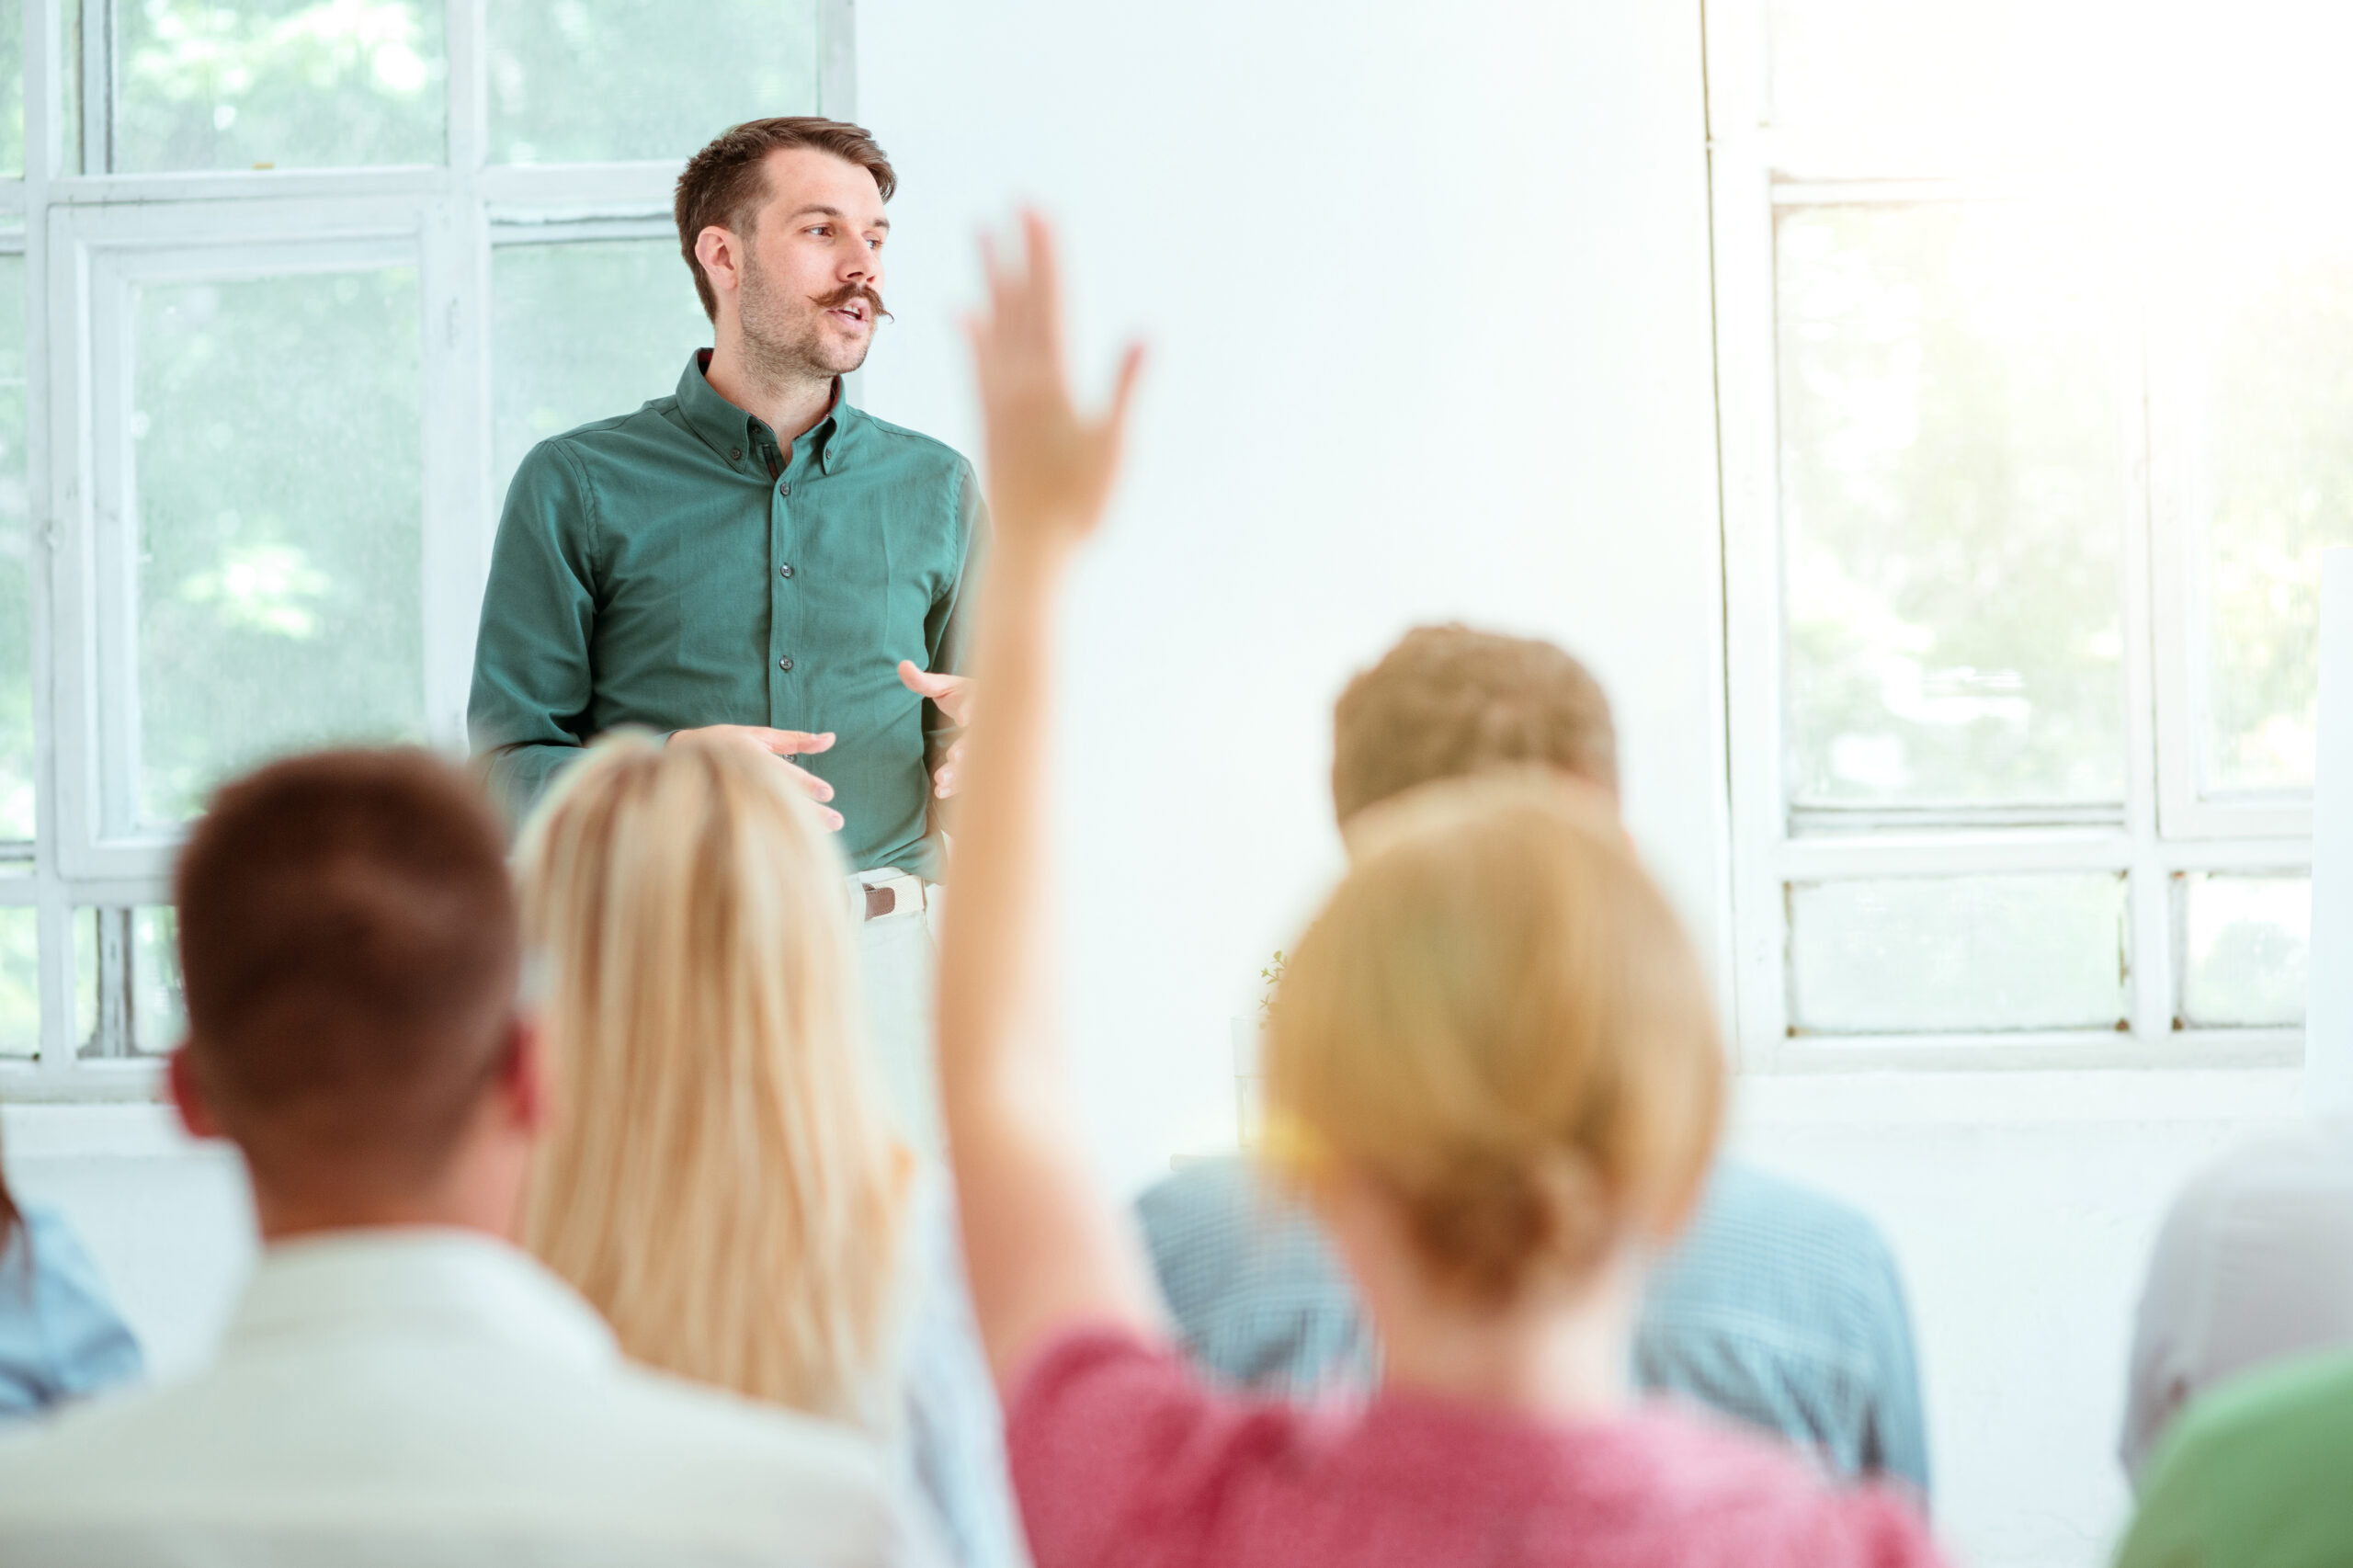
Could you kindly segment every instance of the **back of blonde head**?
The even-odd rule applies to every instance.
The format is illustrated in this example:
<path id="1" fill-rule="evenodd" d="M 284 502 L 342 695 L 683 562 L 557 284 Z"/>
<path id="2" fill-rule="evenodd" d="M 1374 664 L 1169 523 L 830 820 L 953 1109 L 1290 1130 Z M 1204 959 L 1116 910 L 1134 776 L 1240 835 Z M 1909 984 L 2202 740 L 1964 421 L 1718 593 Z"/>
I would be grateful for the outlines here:
<path id="1" fill-rule="evenodd" d="M 1724 1068 L 1701 969 L 1665 899 L 1632 858 L 1607 798 L 1547 774 L 1515 771 L 1422 785 L 1352 822 L 1353 869 L 1290 958 L 1271 1021 L 1267 1088 L 1279 1134 L 1273 1148 L 1313 1190 L 1319 1173 L 1336 1169 L 1372 1182 L 1404 1214 L 1416 1256 L 1431 1278 L 1479 1300 L 1508 1301 L 1537 1278 L 1581 1279 L 1620 1242 L 1671 1234 L 1694 1203 L 1718 1134 Z"/>
<path id="2" fill-rule="evenodd" d="M 603 741 L 571 772 L 529 830 L 523 852 L 525 931 L 545 980 L 545 1012 L 558 1092 L 554 1129 L 537 1157 L 525 1214 L 525 1244 L 605 1314 L 630 1357 L 671 1372 L 820 1415 L 875 1425 L 884 1421 L 910 1160 L 891 1129 L 868 1073 L 844 870 L 813 810 L 784 781 L 778 763 L 738 744 L 684 735 L 665 747 L 641 736 Z"/>

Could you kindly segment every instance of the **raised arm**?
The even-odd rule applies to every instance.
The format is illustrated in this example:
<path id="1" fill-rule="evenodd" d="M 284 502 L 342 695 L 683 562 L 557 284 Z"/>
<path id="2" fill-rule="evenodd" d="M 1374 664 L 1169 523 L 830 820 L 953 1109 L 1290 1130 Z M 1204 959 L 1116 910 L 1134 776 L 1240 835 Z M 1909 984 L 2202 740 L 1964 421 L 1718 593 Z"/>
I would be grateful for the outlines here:
<path id="1" fill-rule="evenodd" d="M 977 1320 L 1000 1386 L 1016 1376 L 1046 1335 L 1078 1322 L 1124 1324 L 1156 1333 L 1159 1314 L 1139 1244 L 1094 1178 L 1078 1132 L 1054 1000 L 1059 975 L 1044 900 L 1050 885 L 1047 779 L 1057 646 L 1057 610 L 1068 566 L 1106 510 L 1142 351 L 1129 349 L 1108 415 L 1088 419 L 1073 409 L 1063 365 L 1059 291 L 1051 236 L 1040 218 L 1024 215 L 1024 265 L 1004 266 L 984 244 L 989 304 L 969 324 L 986 427 L 994 554 L 982 586 L 974 663 L 988 700 L 966 742 L 952 894 L 947 903 L 938 978 L 939 1081 Z"/>

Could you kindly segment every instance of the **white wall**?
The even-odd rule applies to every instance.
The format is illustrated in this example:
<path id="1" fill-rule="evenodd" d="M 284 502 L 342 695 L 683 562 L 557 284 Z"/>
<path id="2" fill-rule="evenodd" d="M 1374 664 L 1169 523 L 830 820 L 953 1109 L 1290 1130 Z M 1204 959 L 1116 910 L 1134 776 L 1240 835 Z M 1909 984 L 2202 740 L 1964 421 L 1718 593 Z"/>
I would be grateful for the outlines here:
<path id="1" fill-rule="evenodd" d="M 1123 506 L 1086 579 L 1077 617 L 1071 748 L 1063 774 L 1074 1027 L 1088 1047 L 1097 1147 L 1123 1182 L 1164 1171 L 1170 1148 L 1232 1136 L 1227 1017 L 1247 1009 L 1261 965 L 1299 925 L 1338 860 L 1325 790 L 1329 703 L 1345 679 L 1414 622 L 1449 616 L 1554 637 L 1595 664 L 1623 713 L 1627 792 L 1637 833 L 1711 942 L 1722 890 L 1717 562 L 1707 234 L 1697 5 L 1209 1 L 1175 9 L 1054 0 L 861 0 L 858 108 L 901 169 L 886 295 L 895 314 L 867 372 L 872 409 L 974 449 L 959 312 L 972 298 L 975 228 L 1033 198 L 1064 223 L 1088 367 L 1107 368 L 1120 335 L 1142 331 L 1154 348 Z"/>
<path id="2" fill-rule="evenodd" d="M 972 232 L 1019 196 L 1037 198 L 1065 224 L 1088 363 L 1106 366 L 1120 334 L 1145 331 L 1156 349 L 1124 506 L 1086 578 L 1063 794 L 1072 1008 L 1101 1163 L 1123 1187 L 1165 1171 L 1170 1153 L 1232 1136 L 1228 1017 L 1247 1010 L 1265 955 L 1286 940 L 1337 865 L 1324 790 L 1328 703 L 1344 678 L 1413 621 L 1451 615 L 1555 637 L 1594 663 L 1621 711 L 1629 808 L 1639 840 L 1712 949 L 1723 933 L 1724 830 L 1709 291 L 1697 3 L 1207 0 L 1176 12 L 1072 0 L 860 0 L 860 110 L 900 163 L 887 330 L 864 391 L 875 412 L 971 447 L 972 418 L 953 313 L 972 294 Z M 1793 1080 L 1745 1085 L 1738 1142 L 1752 1157 L 1847 1195 L 1885 1223 L 1906 1268 L 1920 1325 L 1943 1531 L 1986 1568 L 2091 1568 L 2125 1506 L 2111 1452 L 2131 1297 L 2164 1200 L 2208 1153 L 2294 1107 L 2290 1074 L 2014 1075 Z M 61 1200 L 82 1225 L 165 1374 L 193 1366 L 219 1328 L 250 1255 L 244 1192 L 232 1165 L 177 1144 L 157 1111 L 11 1107 L 5 1117 L 10 1171 L 28 1196 Z"/>
<path id="3" fill-rule="evenodd" d="M 896 314 L 867 377 L 873 409 L 974 449 L 956 312 L 972 295 L 972 231 L 1029 198 L 1063 223 L 1088 366 L 1106 367 L 1123 334 L 1146 333 L 1156 350 L 1123 506 L 1085 584 L 1063 785 L 1072 1010 L 1101 1164 L 1124 1187 L 1162 1173 L 1170 1152 L 1231 1138 L 1229 1016 L 1247 1009 L 1265 954 L 1286 940 L 1337 865 L 1324 789 L 1328 705 L 1344 679 L 1414 621 L 1450 616 L 1555 637 L 1596 665 L 1620 710 L 1633 831 L 1721 963 L 1725 880 L 1722 628 L 1698 4 L 1211 0 L 1176 12 L 1066 0 L 860 0 L 860 111 L 901 168 L 887 295 Z M 2104 1561 L 2127 1502 L 2113 1454 L 2132 1297 L 2165 1200 L 2210 1153 L 2296 1107 L 2292 1074 L 2013 1074 L 1792 1080 L 1744 1085 L 1742 1151 L 1860 1203 L 1886 1225 L 1912 1281 L 1939 1477 L 1938 1527 L 1974 1563 L 2080 1568 Z"/>

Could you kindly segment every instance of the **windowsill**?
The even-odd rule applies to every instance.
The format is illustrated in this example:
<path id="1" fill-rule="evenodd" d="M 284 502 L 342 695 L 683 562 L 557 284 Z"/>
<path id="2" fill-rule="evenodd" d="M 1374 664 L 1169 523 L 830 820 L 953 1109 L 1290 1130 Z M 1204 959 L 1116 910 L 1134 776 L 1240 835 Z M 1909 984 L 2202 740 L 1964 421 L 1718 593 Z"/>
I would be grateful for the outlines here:
<path id="1" fill-rule="evenodd" d="M 1733 1085 L 1733 1121 L 1742 1126 L 1958 1124 L 2004 1125 L 2131 1121 L 2222 1121 L 2296 1118 L 2305 1112 L 2304 1071 L 2296 1066 L 2016 1071 L 1913 1070 L 1741 1074 Z"/>
<path id="2" fill-rule="evenodd" d="M 10 1162 L 49 1158 L 163 1158 L 191 1154 L 224 1146 L 190 1138 L 181 1127 L 173 1107 L 151 1102 L 113 1104 L 13 1102 L 0 1106 L 0 1144 Z"/>

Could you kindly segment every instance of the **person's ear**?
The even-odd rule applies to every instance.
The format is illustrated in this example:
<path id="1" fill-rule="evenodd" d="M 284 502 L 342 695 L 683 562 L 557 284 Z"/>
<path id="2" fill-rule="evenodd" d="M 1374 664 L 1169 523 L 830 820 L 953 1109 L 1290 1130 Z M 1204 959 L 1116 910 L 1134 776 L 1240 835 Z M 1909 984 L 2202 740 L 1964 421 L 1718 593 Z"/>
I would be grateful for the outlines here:
<path id="1" fill-rule="evenodd" d="M 722 299 L 732 298 L 741 286 L 740 240 L 729 231 L 717 225 L 709 225 L 701 230 L 696 240 L 695 254 L 711 285 L 714 294 Z"/>
<path id="2" fill-rule="evenodd" d="M 202 1090 L 200 1079 L 188 1042 L 185 1040 L 167 1058 L 166 1077 L 171 1096 L 183 1129 L 193 1138 L 214 1139 L 225 1136 Z"/>
<path id="3" fill-rule="evenodd" d="M 518 1011 L 508 1023 L 500 1072 L 500 1087 L 510 1123 L 524 1135 L 535 1137 L 544 1133 L 552 1115 L 552 1083 L 543 1029 L 537 1017 L 526 1011 Z"/>

